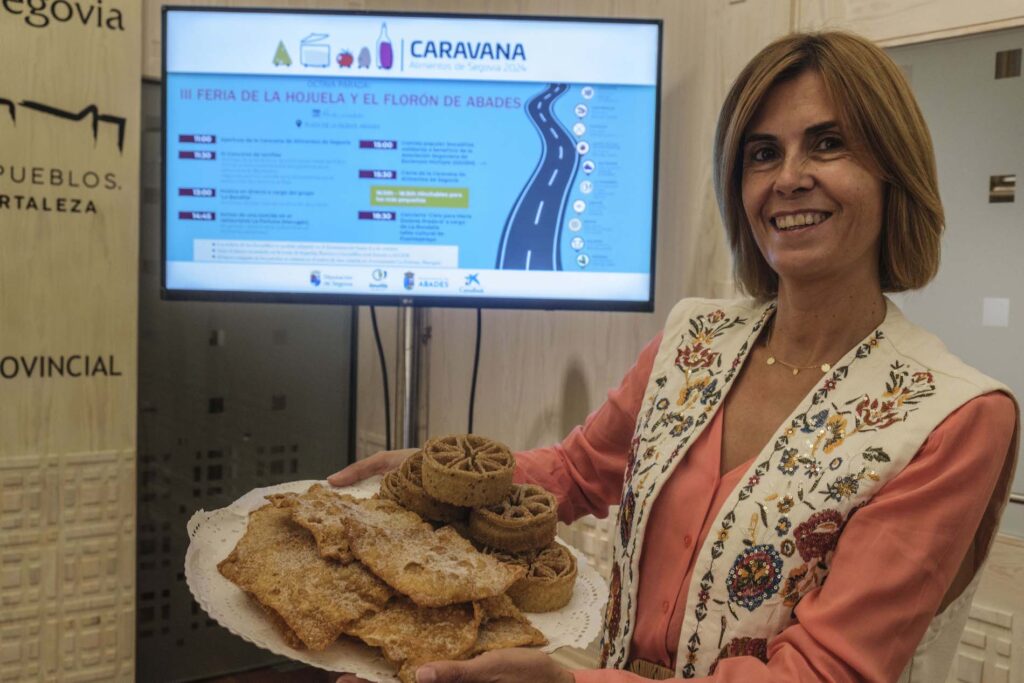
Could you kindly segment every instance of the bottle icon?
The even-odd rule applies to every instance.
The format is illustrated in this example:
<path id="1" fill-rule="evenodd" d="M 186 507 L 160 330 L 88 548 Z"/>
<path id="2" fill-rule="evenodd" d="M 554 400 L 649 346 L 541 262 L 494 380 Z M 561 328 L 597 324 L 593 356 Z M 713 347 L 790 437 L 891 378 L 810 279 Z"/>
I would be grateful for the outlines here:
<path id="1" fill-rule="evenodd" d="M 378 67 L 382 69 L 391 69 L 393 64 L 393 51 L 391 41 L 387 31 L 386 23 L 382 23 L 382 27 L 380 35 L 377 42 L 377 53 Z"/>

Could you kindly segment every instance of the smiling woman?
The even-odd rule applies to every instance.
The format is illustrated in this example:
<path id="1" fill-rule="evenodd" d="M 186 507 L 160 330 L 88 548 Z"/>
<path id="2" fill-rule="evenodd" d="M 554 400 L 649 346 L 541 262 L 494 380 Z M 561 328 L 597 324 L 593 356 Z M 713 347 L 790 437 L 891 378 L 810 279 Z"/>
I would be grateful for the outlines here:
<path id="1" fill-rule="evenodd" d="M 779 141 L 763 139 L 754 124 L 774 103 L 776 116 L 791 103 L 784 99 L 798 94 L 815 99 L 820 119 L 809 124 L 803 142 L 812 143 L 815 162 L 839 158 L 855 163 L 883 183 L 884 207 L 879 257 L 879 276 L 883 291 L 896 292 L 923 287 L 937 273 L 944 216 L 939 194 L 934 155 L 927 126 L 901 71 L 881 50 L 856 36 L 840 33 L 793 36 L 770 45 L 739 74 L 721 109 L 714 147 L 715 187 L 733 254 L 737 284 L 755 298 L 771 298 L 778 292 L 778 277 L 759 249 L 742 199 L 745 176 L 777 152 L 761 148 Z M 747 157 L 754 145 L 757 157 Z"/>
<path id="2" fill-rule="evenodd" d="M 848 145 L 820 73 L 806 71 L 772 89 L 751 121 L 742 152 L 741 195 L 749 231 L 768 266 L 784 283 L 799 279 L 806 281 L 843 281 L 843 286 L 865 292 L 877 289 L 884 193 L 882 181 L 861 162 Z"/>
<path id="3" fill-rule="evenodd" d="M 937 272 L 943 218 L 929 133 L 902 74 L 881 49 L 854 35 L 830 32 L 787 36 L 763 49 L 739 75 L 723 105 L 715 142 L 714 180 L 740 287 L 753 298 L 728 301 L 685 299 L 674 307 L 661 334 L 651 341 L 608 400 L 558 445 L 516 453 L 516 481 L 539 484 L 556 495 L 561 522 L 619 507 L 600 671 L 573 671 L 575 683 L 636 683 L 641 676 L 735 683 L 759 680 L 928 683 L 945 680 L 1009 489 L 1017 443 L 1018 410 L 1006 387 L 956 359 L 937 338 L 906 320 L 884 293 L 924 286 Z M 536 653 L 498 651 L 470 661 L 426 664 L 419 672 L 418 683 L 562 682 L 566 673 Z M 408 454 L 380 453 L 330 478 L 338 486 L 392 467 Z"/>

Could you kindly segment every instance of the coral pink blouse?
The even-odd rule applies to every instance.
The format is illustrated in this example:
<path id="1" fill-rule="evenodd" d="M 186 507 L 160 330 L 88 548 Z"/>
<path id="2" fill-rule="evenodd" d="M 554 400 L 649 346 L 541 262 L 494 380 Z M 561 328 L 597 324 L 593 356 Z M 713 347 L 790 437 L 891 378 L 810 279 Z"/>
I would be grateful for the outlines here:
<path id="1" fill-rule="evenodd" d="M 772 681 L 799 682 L 894 681 L 899 677 L 937 610 L 970 545 L 999 478 L 1017 419 L 1014 401 L 998 391 L 971 400 L 936 427 L 909 465 L 848 522 L 834 555 L 828 580 L 801 600 L 795 610 L 798 621 L 768 642 L 768 663 L 748 655 L 721 660 L 713 676 L 695 680 L 725 682 Z M 631 656 L 673 668 L 693 566 L 718 511 L 742 479 L 754 458 L 720 476 L 723 411 L 719 411 L 668 480 L 652 510 L 641 555 L 636 627 L 631 644 Z M 629 446 L 661 335 L 647 345 L 618 388 L 609 392 L 606 402 L 556 446 L 517 453 L 517 481 L 537 482 L 558 496 L 560 521 L 569 522 L 587 514 L 606 517 L 609 506 L 619 502 Z M 574 671 L 577 683 L 633 683 L 647 679 L 619 670 Z"/>

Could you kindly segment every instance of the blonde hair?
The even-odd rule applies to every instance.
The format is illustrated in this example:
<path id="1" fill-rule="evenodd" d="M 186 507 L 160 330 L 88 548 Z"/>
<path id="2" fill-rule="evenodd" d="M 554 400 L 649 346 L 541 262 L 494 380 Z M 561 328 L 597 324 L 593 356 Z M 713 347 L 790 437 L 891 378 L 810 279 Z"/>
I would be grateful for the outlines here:
<path id="1" fill-rule="evenodd" d="M 938 272 L 944 217 L 938 187 L 934 154 L 927 126 L 901 70 L 881 49 L 865 39 L 845 32 L 831 32 L 791 34 L 770 44 L 748 63 L 731 87 L 719 114 L 713 157 L 715 190 L 734 260 L 734 274 L 739 288 L 761 300 L 777 295 L 778 278 L 756 246 L 742 203 L 742 148 L 747 127 L 772 86 L 810 70 L 820 74 L 846 133 L 864 164 L 883 180 L 885 194 L 879 270 L 883 292 L 896 292 L 923 287 Z"/>

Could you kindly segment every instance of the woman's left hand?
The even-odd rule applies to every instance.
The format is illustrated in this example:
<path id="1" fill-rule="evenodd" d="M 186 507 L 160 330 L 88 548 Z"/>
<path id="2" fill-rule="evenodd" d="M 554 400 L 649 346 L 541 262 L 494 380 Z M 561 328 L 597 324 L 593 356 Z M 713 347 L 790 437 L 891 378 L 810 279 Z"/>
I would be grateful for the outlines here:
<path id="1" fill-rule="evenodd" d="M 426 664 L 417 669 L 416 676 L 417 683 L 520 683 L 525 680 L 534 683 L 574 683 L 574 676 L 566 669 L 557 664 L 550 656 L 534 650 L 520 649 L 505 649 L 488 652 L 471 660 L 463 661 L 445 661 Z"/>

